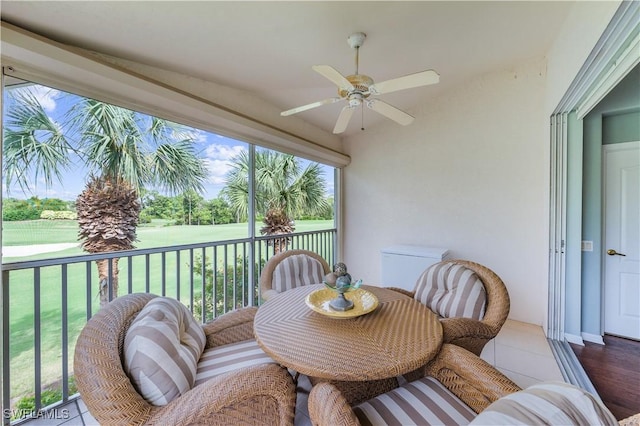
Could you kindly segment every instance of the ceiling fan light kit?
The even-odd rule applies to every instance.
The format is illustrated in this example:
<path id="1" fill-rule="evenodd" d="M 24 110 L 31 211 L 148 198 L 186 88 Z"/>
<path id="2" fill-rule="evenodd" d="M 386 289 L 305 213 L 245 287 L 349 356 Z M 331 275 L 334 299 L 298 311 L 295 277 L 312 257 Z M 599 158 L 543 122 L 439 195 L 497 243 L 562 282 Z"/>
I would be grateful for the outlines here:
<path id="1" fill-rule="evenodd" d="M 347 40 L 350 47 L 356 50 L 355 59 L 355 73 L 346 77 L 329 65 L 315 65 L 311 68 L 338 86 L 338 97 L 329 98 L 281 112 L 281 116 L 288 116 L 321 106 L 345 100 L 347 103 L 339 114 L 333 133 L 338 134 L 345 131 L 352 115 L 357 107 L 364 106 L 402 125 L 408 125 L 413 121 L 414 117 L 399 109 L 379 99 L 369 98 L 369 97 L 411 88 L 439 83 L 439 74 L 433 70 L 428 70 L 381 82 L 376 84 L 372 78 L 363 74 L 359 74 L 359 49 L 363 44 L 366 38 L 366 34 L 362 32 L 357 32 L 350 35 Z"/>

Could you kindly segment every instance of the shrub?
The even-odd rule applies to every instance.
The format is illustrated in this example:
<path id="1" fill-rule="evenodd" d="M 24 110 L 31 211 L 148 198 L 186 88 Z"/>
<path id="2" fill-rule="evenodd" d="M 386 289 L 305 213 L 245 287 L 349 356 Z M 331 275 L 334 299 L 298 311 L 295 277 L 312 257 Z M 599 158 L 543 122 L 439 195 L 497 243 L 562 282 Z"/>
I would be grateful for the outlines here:
<path id="1" fill-rule="evenodd" d="M 237 256 L 236 261 L 235 270 L 233 264 L 226 264 L 226 276 L 225 273 L 225 266 L 221 263 L 216 268 L 215 311 L 213 302 L 214 298 L 213 281 L 214 271 L 209 257 L 205 257 L 205 304 L 206 316 L 205 320 L 210 320 L 213 312 L 214 317 L 221 315 L 227 311 L 242 307 L 240 303 L 234 305 L 234 294 L 236 295 L 236 299 L 248 301 L 248 293 L 249 285 L 253 285 L 255 299 L 253 304 L 256 305 L 258 300 L 258 294 L 259 272 L 266 262 L 263 258 L 255 266 L 253 279 L 249 280 L 248 263 L 248 257 Z M 195 317 L 202 322 L 202 294 L 197 294 L 194 298 L 194 305 L 192 310 Z M 202 276 L 202 256 L 196 256 L 193 266 L 193 270 L 196 275 Z M 225 275 L 227 279 L 226 292 L 226 305 L 225 302 Z"/>
<path id="2" fill-rule="evenodd" d="M 44 210 L 40 215 L 40 219 L 53 220 L 77 220 L 77 213 L 69 210 L 60 211 Z"/>
<path id="3" fill-rule="evenodd" d="M 2 212 L 2 217 L 4 221 L 15 221 L 34 220 L 39 219 L 40 215 L 40 210 L 33 208 L 5 208 Z"/>
<path id="4" fill-rule="evenodd" d="M 138 223 L 141 224 L 147 224 L 152 222 L 152 216 L 144 211 L 143 211 L 139 214 L 139 218 Z"/>
<path id="5" fill-rule="evenodd" d="M 18 415 L 24 413 L 35 412 L 35 396 L 31 395 L 22 397 L 18 400 L 15 406 L 15 413 L 11 420 L 16 420 Z M 52 388 L 41 391 L 41 406 L 46 407 L 57 402 L 62 401 L 62 390 L 57 388 Z M 78 392 L 74 377 L 70 377 L 68 383 L 68 388 L 70 396 Z"/>

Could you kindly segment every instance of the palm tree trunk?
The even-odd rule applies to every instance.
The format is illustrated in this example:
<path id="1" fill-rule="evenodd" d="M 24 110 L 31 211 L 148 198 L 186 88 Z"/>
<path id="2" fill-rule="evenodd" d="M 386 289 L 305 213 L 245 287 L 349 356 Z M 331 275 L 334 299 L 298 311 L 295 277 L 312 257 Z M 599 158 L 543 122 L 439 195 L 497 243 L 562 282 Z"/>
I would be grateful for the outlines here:
<path id="1" fill-rule="evenodd" d="M 282 238 L 278 239 L 274 239 L 273 242 L 274 250 L 274 254 L 277 254 L 282 252 L 287 251 L 288 245 L 288 238 Z"/>
<path id="2" fill-rule="evenodd" d="M 105 259 L 96 261 L 99 278 L 99 283 L 100 303 L 101 307 L 105 306 L 110 300 L 109 281 L 111 284 L 112 291 L 111 295 L 114 300 L 118 294 L 118 275 L 119 271 L 118 266 L 119 258 L 113 258 L 111 261 L 111 265 L 112 273 L 110 281 L 109 278 L 109 260 Z"/>
<path id="3" fill-rule="evenodd" d="M 295 229 L 293 222 L 288 216 L 283 208 L 272 208 L 267 211 L 263 220 L 264 225 L 260 231 L 262 235 L 274 236 L 293 233 Z M 273 246 L 275 255 L 288 249 L 289 237 L 276 238 L 272 240 L 267 240 L 268 244 Z"/>

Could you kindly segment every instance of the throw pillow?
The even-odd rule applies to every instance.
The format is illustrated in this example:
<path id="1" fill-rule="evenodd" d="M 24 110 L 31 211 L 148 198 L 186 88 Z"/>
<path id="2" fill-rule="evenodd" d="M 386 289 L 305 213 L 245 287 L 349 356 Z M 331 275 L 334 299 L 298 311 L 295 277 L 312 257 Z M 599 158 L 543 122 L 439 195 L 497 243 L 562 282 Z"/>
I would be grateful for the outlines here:
<path id="1" fill-rule="evenodd" d="M 278 292 L 282 292 L 299 286 L 322 283 L 324 278 L 324 271 L 322 265 L 318 260 L 304 254 L 296 254 L 288 257 L 282 260 L 274 269 L 272 281 L 272 287 Z"/>
<path id="2" fill-rule="evenodd" d="M 470 424 L 475 425 L 513 425 L 520 424 L 531 425 L 535 424 L 556 425 L 618 425 L 617 420 L 604 404 L 591 394 L 580 388 L 563 382 L 545 382 L 528 387 L 524 390 L 508 395 L 497 400 L 479 414 Z"/>
<path id="3" fill-rule="evenodd" d="M 448 318 L 462 317 L 480 320 L 484 317 L 486 302 L 486 291 L 482 282 L 474 271 L 462 265 L 451 263 L 437 263 L 430 267 L 419 277 L 414 298 L 424 304 L 441 317 Z"/>
<path id="4" fill-rule="evenodd" d="M 167 404 L 193 387 L 198 361 L 204 349 L 206 338 L 202 328 L 193 317 L 187 307 L 177 300 L 164 297 L 158 297 L 151 300 L 140 312 L 127 331 L 124 344 L 124 368 L 137 390 L 150 404 L 158 406 Z"/>

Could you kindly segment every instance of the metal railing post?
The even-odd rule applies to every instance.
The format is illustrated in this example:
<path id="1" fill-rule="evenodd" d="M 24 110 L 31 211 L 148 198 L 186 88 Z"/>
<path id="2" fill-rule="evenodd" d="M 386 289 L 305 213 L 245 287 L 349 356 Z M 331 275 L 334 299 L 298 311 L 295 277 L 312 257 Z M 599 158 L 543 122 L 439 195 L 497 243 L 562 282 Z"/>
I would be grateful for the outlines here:
<path id="1" fill-rule="evenodd" d="M 256 261 L 260 264 L 261 260 L 258 256 L 256 260 L 256 245 L 261 243 L 257 242 L 255 237 L 255 158 L 256 146 L 253 144 L 249 144 L 249 168 L 250 172 L 248 174 L 248 234 L 250 242 L 249 251 L 249 257 L 250 261 L 248 267 L 248 272 L 249 280 L 247 281 L 248 289 L 249 306 L 253 306 L 256 299 L 254 290 L 256 285 L 255 280 L 255 267 Z M 260 291 L 258 287 L 258 292 Z"/>
<path id="2" fill-rule="evenodd" d="M 10 392 L 10 321 L 10 316 L 9 271 L 3 271 L 1 285 L 2 283 L 1 301 L 2 317 L 2 384 L 0 392 L 2 393 L 2 417 L 4 425 L 10 425 L 10 416 L 5 415 L 5 410 L 10 409 L 10 401 L 11 397 Z"/>

